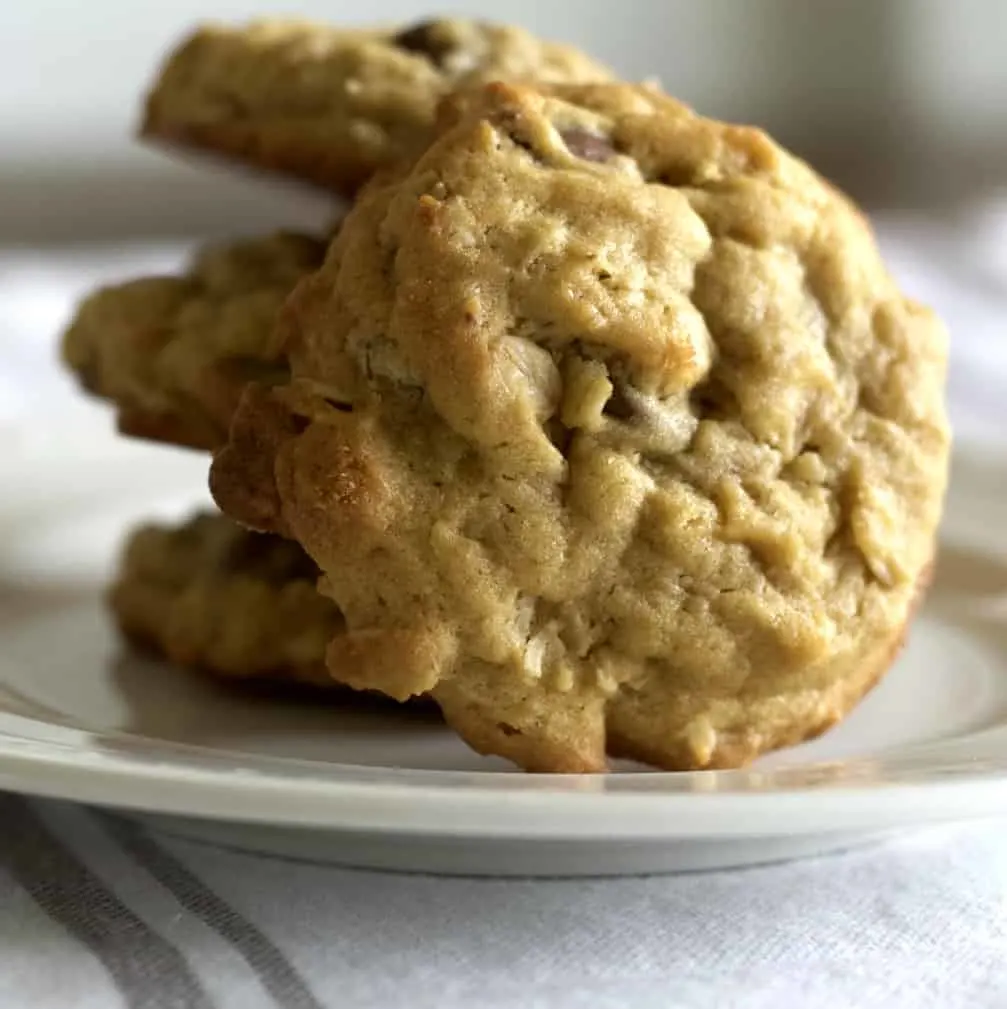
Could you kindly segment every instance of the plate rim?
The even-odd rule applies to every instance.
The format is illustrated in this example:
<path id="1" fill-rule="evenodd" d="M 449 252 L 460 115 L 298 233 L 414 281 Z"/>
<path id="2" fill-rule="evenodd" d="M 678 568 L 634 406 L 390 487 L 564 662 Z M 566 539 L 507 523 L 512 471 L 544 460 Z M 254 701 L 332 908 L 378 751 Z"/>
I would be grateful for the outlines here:
<path id="1" fill-rule="evenodd" d="M 864 829 L 996 815 L 1007 799 L 1007 751 L 1002 761 L 966 759 L 942 766 L 940 780 L 930 780 L 938 768 L 925 761 L 926 779 L 913 770 L 912 750 L 900 751 L 898 759 L 871 757 L 763 770 L 629 773 L 575 776 L 381 768 L 240 754 L 244 764 L 266 762 L 294 771 L 318 764 L 327 774 L 263 773 L 247 766 L 207 767 L 206 763 L 229 763 L 235 753 L 131 737 L 144 750 L 133 756 L 11 734 L 2 727 L 8 717 L 31 723 L 22 716 L 0 716 L 0 787 L 18 792 L 137 811 L 255 824 L 395 833 L 501 838 L 647 840 L 704 837 L 758 837 Z M 723 788 L 724 779 L 749 785 L 745 790 Z M 178 761 L 180 750 L 200 760 Z"/>

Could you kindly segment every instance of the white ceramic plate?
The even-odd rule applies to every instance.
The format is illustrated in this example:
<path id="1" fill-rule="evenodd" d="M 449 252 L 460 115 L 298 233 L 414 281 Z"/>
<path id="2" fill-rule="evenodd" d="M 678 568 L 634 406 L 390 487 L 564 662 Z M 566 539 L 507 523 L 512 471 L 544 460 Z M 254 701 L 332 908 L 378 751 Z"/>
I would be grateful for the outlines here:
<path id="1" fill-rule="evenodd" d="M 598 874 L 686 869 L 748 863 L 834 849 L 889 831 L 942 820 L 1007 813 L 1007 528 L 1003 523 L 1007 465 L 999 450 L 958 451 L 936 583 L 899 664 L 846 723 L 818 741 L 771 756 L 745 771 L 668 774 L 627 767 L 607 776 L 530 776 L 473 753 L 434 719 L 378 706 L 315 704 L 224 691 L 195 677 L 132 654 L 118 642 L 102 608 L 102 587 L 127 524 L 152 516 L 178 516 L 204 498 L 206 459 L 115 439 L 84 427 L 55 436 L 24 433 L 0 463 L 0 787 L 38 795 L 65 797 L 156 816 L 164 828 L 242 846 L 373 866 L 469 873 Z"/>

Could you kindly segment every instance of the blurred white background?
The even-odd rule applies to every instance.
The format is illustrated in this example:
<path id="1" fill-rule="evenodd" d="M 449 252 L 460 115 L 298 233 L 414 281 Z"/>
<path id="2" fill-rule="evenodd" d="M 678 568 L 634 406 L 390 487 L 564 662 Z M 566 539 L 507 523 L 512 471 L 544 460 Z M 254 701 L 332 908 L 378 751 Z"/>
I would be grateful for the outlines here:
<path id="1" fill-rule="evenodd" d="M 546 36 L 573 41 L 613 64 L 627 77 L 659 76 L 666 88 L 710 115 L 760 123 L 872 206 L 917 206 L 973 199 L 1006 181 L 1007 20 L 1003 0 L 506 0 L 474 0 L 428 7 L 411 0 L 372 0 L 369 4 L 322 0 L 149 0 L 143 4 L 127 0 L 0 0 L 0 36 L 5 44 L 0 74 L 0 242 L 62 241 L 144 234 L 214 234 L 286 223 L 317 215 L 317 196 L 225 172 L 217 166 L 183 164 L 137 146 L 131 136 L 143 91 L 164 51 L 196 22 L 212 18 L 239 20 L 262 14 L 298 14 L 346 23 L 412 19 L 434 13 L 460 13 L 518 22 Z"/>

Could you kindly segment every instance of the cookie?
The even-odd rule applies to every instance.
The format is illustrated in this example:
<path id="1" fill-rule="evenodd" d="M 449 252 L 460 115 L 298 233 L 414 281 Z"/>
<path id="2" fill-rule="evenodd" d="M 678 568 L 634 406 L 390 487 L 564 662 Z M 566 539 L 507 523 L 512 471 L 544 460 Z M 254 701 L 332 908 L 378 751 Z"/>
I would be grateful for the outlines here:
<path id="1" fill-rule="evenodd" d="M 211 248 L 199 253 L 186 276 L 146 278 L 102 289 L 82 302 L 63 340 L 63 358 L 89 391 L 116 404 L 119 426 L 123 433 L 210 450 L 222 444 L 241 391 L 251 378 L 265 383 L 286 377 L 285 362 L 271 342 L 276 312 L 299 279 L 322 263 L 325 243 L 302 235 L 282 233 Z"/>
<path id="2" fill-rule="evenodd" d="M 298 546 L 281 538 L 249 532 L 220 514 L 204 513 L 179 526 L 149 525 L 134 532 L 126 544 L 118 577 L 110 595 L 110 605 L 124 635 L 182 666 L 198 668 L 222 679 L 292 682 L 328 688 L 337 688 L 324 663 L 325 645 L 345 627 L 336 605 L 316 592 L 317 567 Z"/>
<path id="3" fill-rule="evenodd" d="M 141 129 L 144 137 L 207 151 L 258 167 L 274 170 L 344 193 L 354 192 L 376 169 L 393 163 L 429 141 L 437 100 L 454 87 L 481 80 L 525 78 L 570 82 L 609 78 L 611 72 L 575 49 L 539 39 L 520 28 L 465 20 L 431 20 L 396 30 L 344 30 L 312 22 L 272 20 L 236 27 L 214 24 L 200 28 L 171 54 L 150 92 Z"/>
<path id="4" fill-rule="evenodd" d="M 399 698 L 427 691 L 470 745 L 537 771 L 598 772 L 617 754 L 672 770 L 743 765 L 765 751 L 815 735 L 840 719 L 889 667 L 929 571 L 947 474 L 949 439 L 943 396 L 947 334 L 932 312 L 902 295 L 882 262 L 868 223 L 845 198 L 759 130 L 707 120 L 653 89 L 623 85 L 539 88 L 492 84 L 455 101 L 440 136 L 405 175 L 369 189 L 345 221 L 322 269 L 299 285 L 279 317 L 293 379 L 273 389 L 249 389 L 211 474 L 217 504 L 237 519 L 295 538 L 315 560 L 349 627 L 327 649 L 332 676 Z"/>

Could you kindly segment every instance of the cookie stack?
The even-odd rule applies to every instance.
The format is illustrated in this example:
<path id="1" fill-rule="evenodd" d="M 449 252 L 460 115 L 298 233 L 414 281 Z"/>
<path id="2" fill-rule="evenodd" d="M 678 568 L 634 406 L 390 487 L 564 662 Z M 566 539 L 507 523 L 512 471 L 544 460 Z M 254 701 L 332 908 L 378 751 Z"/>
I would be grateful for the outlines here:
<path id="1" fill-rule="evenodd" d="M 214 25 L 199 29 L 170 55 L 149 92 L 140 133 L 149 141 L 211 152 L 243 166 L 277 171 L 324 187 L 340 198 L 351 197 L 369 178 L 421 149 L 432 137 L 438 100 L 454 88 L 500 77 L 533 77 L 552 82 L 609 78 L 609 71 L 576 50 L 545 42 L 517 28 L 457 20 L 435 20 L 397 30 L 343 31 L 321 24 L 272 20 L 236 28 Z M 337 222 L 325 220 L 314 235 L 279 233 L 209 248 L 198 253 L 184 276 L 143 278 L 97 291 L 81 304 L 63 340 L 64 359 L 88 391 L 113 403 L 123 434 L 211 452 L 223 446 L 243 389 L 250 382 L 275 385 L 290 376 L 285 354 L 273 336 L 277 312 L 300 280 L 320 267 Z M 325 646 L 343 624 L 337 605 L 314 589 L 319 569 L 295 542 L 247 531 L 221 514 L 201 514 L 180 528 L 149 526 L 135 532 L 126 547 L 110 605 L 122 630 L 131 640 L 180 663 L 220 677 L 306 683 L 331 688 L 337 685 L 324 664 Z"/>
<path id="2" fill-rule="evenodd" d="M 946 334 L 929 311 L 901 296 L 882 263 L 869 228 L 852 203 L 759 131 L 706 120 L 653 87 L 622 84 L 586 56 L 512 28 L 437 20 L 396 32 L 344 32 L 302 23 L 200 31 L 171 57 L 149 99 L 145 134 L 317 182 L 356 199 L 339 227 L 320 221 L 318 238 L 284 235 L 206 252 L 186 277 L 135 281 L 85 301 L 65 340 L 66 358 L 90 390 L 116 403 L 122 431 L 212 450 L 211 489 L 225 516 L 201 516 L 182 530 L 144 529 L 132 538 L 112 601 L 123 629 L 182 661 L 234 676 L 288 676 L 406 698 L 427 695 L 470 746 L 536 771 L 599 772 L 615 754 L 669 769 L 739 766 L 766 750 L 808 738 L 838 721 L 889 668 L 928 577 L 950 450 L 943 403 Z"/>

